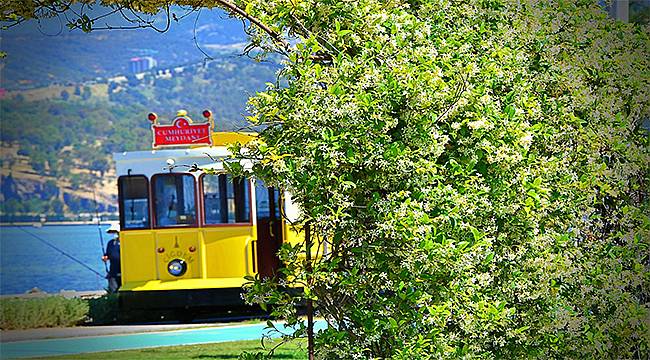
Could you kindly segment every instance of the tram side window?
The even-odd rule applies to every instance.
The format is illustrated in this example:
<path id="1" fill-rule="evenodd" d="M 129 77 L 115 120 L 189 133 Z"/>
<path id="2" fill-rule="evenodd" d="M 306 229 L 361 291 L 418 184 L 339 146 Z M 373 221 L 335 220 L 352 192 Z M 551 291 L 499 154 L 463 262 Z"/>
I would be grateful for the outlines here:
<path id="1" fill-rule="evenodd" d="M 209 225 L 235 223 L 250 223 L 250 203 L 249 180 L 242 178 L 233 178 L 229 175 L 225 174 L 219 175 L 209 175 L 203 176 L 203 195 L 205 214 L 205 224 Z"/>
<path id="2" fill-rule="evenodd" d="M 188 174 L 160 174 L 153 177 L 156 227 L 191 225 L 196 224 L 196 211 L 194 177 Z"/>
<path id="3" fill-rule="evenodd" d="M 149 216 L 149 205 L 148 182 L 146 176 L 123 176 L 118 179 L 118 187 L 120 203 L 119 205 L 122 222 L 121 229 L 138 229 L 149 228 L 150 221 Z"/>

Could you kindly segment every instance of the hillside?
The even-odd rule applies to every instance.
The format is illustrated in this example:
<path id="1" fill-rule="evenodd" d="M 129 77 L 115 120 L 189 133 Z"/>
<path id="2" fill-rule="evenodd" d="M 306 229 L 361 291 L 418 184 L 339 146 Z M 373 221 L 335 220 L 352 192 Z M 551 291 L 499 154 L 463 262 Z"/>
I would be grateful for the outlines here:
<path id="1" fill-rule="evenodd" d="M 202 61 L 205 57 L 202 51 L 216 58 L 225 56 L 236 57 L 241 46 L 234 46 L 247 41 L 240 22 L 229 18 L 219 10 L 209 11 L 203 10 L 195 24 L 197 13 L 192 13 L 181 21 L 171 23 L 170 28 L 166 33 L 160 33 L 150 29 L 104 31 L 100 30 L 86 33 L 61 29 L 58 19 L 53 19 L 40 23 L 30 22 L 1 32 L 0 49 L 8 53 L 7 59 L 2 60 L 1 87 L 11 90 L 48 86 L 54 83 L 69 84 L 109 77 L 129 73 L 129 59 L 141 56 L 151 56 L 155 58 L 159 67 L 163 68 Z M 113 25 L 125 25 L 123 20 L 118 17 L 111 17 L 105 21 Z M 178 14 L 185 13 L 180 9 L 175 9 Z"/>
<path id="2" fill-rule="evenodd" d="M 116 183 L 111 156 L 113 152 L 151 148 L 151 136 L 146 114 L 154 110 L 164 119 L 170 119 L 177 110 L 183 108 L 198 117 L 201 110 L 208 108 L 214 112 L 217 129 L 222 130 L 235 130 L 245 126 L 246 102 L 250 94 L 265 88 L 265 82 L 274 81 L 278 66 L 273 63 L 258 63 L 248 58 L 233 55 L 223 50 L 235 48 L 222 45 L 214 60 L 192 64 L 175 64 L 167 68 L 159 67 L 138 75 L 117 73 L 102 79 L 77 82 L 51 82 L 46 86 L 10 90 L 0 94 L 0 113 L 2 117 L 0 124 L 0 184 L 2 189 L 0 215 L 2 221 L 37 219 L 44 213 L 50 219 L 88 217 L 95 211 L 94 197 L 98 200 L 100 211 L 110 213 L 116 212 Z M 70 68 L 79 67 L 75 62 Z M 26 77 L 30 74 L 18 74 Z"/>

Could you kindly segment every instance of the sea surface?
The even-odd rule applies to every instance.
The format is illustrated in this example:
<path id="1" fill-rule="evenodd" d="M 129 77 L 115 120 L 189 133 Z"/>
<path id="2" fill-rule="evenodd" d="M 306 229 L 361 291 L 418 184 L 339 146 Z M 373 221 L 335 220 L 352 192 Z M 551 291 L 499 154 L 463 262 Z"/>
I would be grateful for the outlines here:
<path id="1" fill-rule="evenodd" d="M 0 295 L 24 293 L 35 287 L 49 293 L 57 293 L 63 290 L 88 291 L 105 289 L 107 285 L 106 280 L 103 276 L 106 272 L 101 258 L 103 251 L 100 242 L 99 230 L 97 225 L 46 225 L 39 228 L 28 226 L 0 226 Z M 109 225 L 102 225 L 101 229 L 104 246 L 111 236 L 105 232 Z M 46 242 L 66 253 L 88 267 L 87 268 L 46 244 Z M 96 274 L 93 270 L 101 275 Z"/>

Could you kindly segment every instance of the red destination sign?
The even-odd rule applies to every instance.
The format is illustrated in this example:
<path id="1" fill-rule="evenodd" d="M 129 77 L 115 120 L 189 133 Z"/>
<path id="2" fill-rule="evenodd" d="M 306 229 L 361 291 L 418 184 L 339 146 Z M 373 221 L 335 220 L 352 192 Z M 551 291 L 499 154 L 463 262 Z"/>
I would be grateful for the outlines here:
<path id="1" fill-rule="evenodd" d="M 211 145 L 210 123 L 192 124 L 189 118 L 181 116 L 176 118 L 172 125 L 162 125 L 154 124 L 152 125 L 154 140 L 153 147 L 169 146 L 190 145 L 206 144 Z"/>

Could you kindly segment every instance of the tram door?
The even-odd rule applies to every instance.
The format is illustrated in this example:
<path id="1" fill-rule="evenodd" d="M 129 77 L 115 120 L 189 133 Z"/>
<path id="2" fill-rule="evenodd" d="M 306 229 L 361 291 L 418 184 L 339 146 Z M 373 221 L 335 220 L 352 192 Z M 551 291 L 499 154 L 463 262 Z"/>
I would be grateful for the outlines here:
<path id="1" fill-rule="evenodd" d="M 256 195 L 257 239 L 257 268 L 261 278 L 266 278 L 273 277 L 276 273 L 280 265 L 277 253 L 283 241 L 282 226 L 282 221 L 280 211 L 281 201 L 280 192 L 272 187 L 266 187 L 264 183 L 258 180 L 255 187 Z"/>

